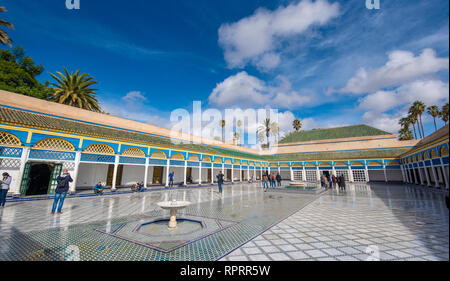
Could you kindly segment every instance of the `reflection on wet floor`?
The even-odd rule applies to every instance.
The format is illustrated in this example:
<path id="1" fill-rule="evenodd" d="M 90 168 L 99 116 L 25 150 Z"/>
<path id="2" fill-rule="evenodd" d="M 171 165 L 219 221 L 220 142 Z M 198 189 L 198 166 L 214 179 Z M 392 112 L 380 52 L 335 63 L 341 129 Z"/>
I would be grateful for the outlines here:
<path id="1" fill-rule="evenodd" d="M 217 187 L 156 191 L 99 197 L 73 198 L 66 199 L 62 215 L 50 215 L 52 200 L 46 200 L 8 203 L 0 212 L 0 260 L 48 260 L 71 259 L 65 253 L 70 249 L 70 253 L 77 252 L 80 259 L 87 260 L 290 260 L 367 260 L 376 248 L 379 259 L 392 260 L 448 260 L 448 210 L 445 205 L 443 193 L 412 186 L 377 184 L 350 184 L 344 192 L 334 189 L 320 195 L 279 192 L 275 190 L 264 193 L 259 184 L 236 184 L 232 186 L 225 186 L 223 194 L 218 193 Z M 135 222 L 144 222 L 169 215 L 155 204 L 158 202 L 171 199 L 191 201 L 192 205 L 180 212 L 180 217 L 185 216 L 195 221 L 218 220 L 214 233 L 192 231 L 177 244 L 138 237 L 131 227 Z M 114 236 L 118 225 L 130 225 L 130 234 Z M 103 233 L 95 229 L 104 229 Z"/>

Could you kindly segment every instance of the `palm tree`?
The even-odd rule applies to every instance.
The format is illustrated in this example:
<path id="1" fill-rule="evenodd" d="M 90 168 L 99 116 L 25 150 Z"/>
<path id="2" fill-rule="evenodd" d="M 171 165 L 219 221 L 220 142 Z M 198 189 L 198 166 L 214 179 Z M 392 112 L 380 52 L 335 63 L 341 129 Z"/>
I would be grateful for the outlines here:
<path id="1" fill-rule="evenodd" d="M 417 117 L 415 115 L 411 114 L 408 116 L 409 122 L 413 127 L 414 134 L 414 138 L 417 139 L 416 129 L 415 128 L 415 124 L 417 121 Z"/>
<path id="2" fill-rule="evenodd" d="M 447 102 L 442 108 L 442 110 L 441 110 L 439 115 L 442 120 L 443 122 L 444 120 L 445 126 L 449 120 L 449 102 Z"/>
<path id="3" fill-rule="evenodd" d="M 225 142 L 224 128 L 226 124 L 225 120 L 222 119 L 220 122 L 221 122 L 220 124 L 222 128 L 222 142 Z"/>
<path id="4" fill-rule="evenodd" d="M 101 109 L 96 98 L 96 89 L 88 88 L 91 86 L 98 83 L 93 78 L 93 77 L 86 73 L 80 74 L 80 70 L 77 70 L 74 74 L 73 72 L 69 74 L 68 70 L 64 67 L 65 75 L 57 71 L 60 77 L 59 77 L 54 74 L 50 74 L 58 83 L 50 83 L 54 88 L 53 93 L 50 98 L 50 100 L 60 103 L 96 112 L 101 112 Z"/>
<path id="5" fill-rule="evenodd" d="M 399 121 L 399 125 L 400 123 L 401 127 L 409 130 L 410 124 L 411 126 L 411 122 L 410 118 L 407 117 L 403 117 L 405 118 L 401 118 Z"/>
<path id="6" fill-rule="evenodd" d="M 422 114 L 424 113 L 426 109 L 426 105 L 423 102 L 419 101 L 415 101 L 413 104 L 413 106 L 419 118 L 417 119 L 419 120 L 418 125 L 420 131 L 421 128 L 421 132 L 422 138 L 425 137 L 423 126 L 422 118 Z M 420 128 L 419 126 L 420 123 Z"/>
<path id="7" fill-rule="evenodd" d="M 411 130 L 410 130 L 406 128 L 401 128 L 399 132 L 399 139 L 400 141 L 409 140 L 413 139 L 412 133 Z"/>
<path id="8" fill-rule="evenodd" d="M 259 135 L 260 136 L 263 134 L 265 134 L 267 142 L 266 147 L 268 150 L 270 146 L 270 140 L 269 140 L 271 132 L 273 132 L 271 133 L 277 132 L 278 125 L 276 122 L 272 122 L 270 118 L 266 118 L 263 122 L 259 127 L 258 129 Z"/>
<path id="9" fill-rule="evenodd" d="M 240 139 L 240 135 L 239 132 L 235 132 L 234 135 L 234 139 L 236 140 L 236 144 L 239 145 L 238 139 L 239 140 Z"/>
<path id="10" fill-rule="evenodd" d="M 238 132 L 239 140 L 241 135 L 240 136 L 241 131 L 242 121 L 243 120 L 238 120 L 236 124 L 238 128 Z M 240 145 L 240 142 L 237 144 Z"/>
<path id="11" fill-rule="evenodd" d="M 13 42 L 12 40 L 7 33 L 7 32 L 2 29 L 0 29 L 0 41 L 3 45 L 7 45 L 6 44 L 10 47 L 12 47 L 11 43 Z M 14 29 L 14 25 L 0 18 L 0 26 L 3 26 L 10 29 Z M 7 12 L 7 11 L 4 6 L 0 6 L 0 12 Z"/>
<path id="12" fill-rule="evenodd" d="M 433 117 L 435 129 L 435 131 L 437 131 L 436 118 L 437 117 L 439 116 L 440 112 L 438 106 L 434 105 L 430 106 L 427 109 L 428 114 L 429 114 Z"/>
<path id="13" fill-rule="evenodd" d="M 293 122 L 293 126 L 294 128 L 297 132 L 300 131 L 301 127 L 302 127 L 302 123 L 301 120 L 297 119 L 296 118 Z"/>

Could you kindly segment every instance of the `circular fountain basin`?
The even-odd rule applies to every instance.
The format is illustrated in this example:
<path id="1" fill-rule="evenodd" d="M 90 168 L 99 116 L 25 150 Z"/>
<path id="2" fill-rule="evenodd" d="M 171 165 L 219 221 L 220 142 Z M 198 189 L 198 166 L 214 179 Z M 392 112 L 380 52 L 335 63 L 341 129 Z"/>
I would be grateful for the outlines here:
<path id="1" fill-rule="evenodd" d="M 158 202 L 157 205 L 163 209 L 168 210 L 170 210 L 170 219 L 168 225 L 169 229 L 173 229 L 177 228 L 176 214 L 179 209 L 183 209 L 191 204 L 191 202 L 185 201 L 165 201 L 163 202 Z"/>
<path id="2" fill-rule="evenodd" d="M 296 187 L 305 187 L 306 185 L 304 183 L 296 181 L 291 181 L 289 184 L 289 186 Z"/>

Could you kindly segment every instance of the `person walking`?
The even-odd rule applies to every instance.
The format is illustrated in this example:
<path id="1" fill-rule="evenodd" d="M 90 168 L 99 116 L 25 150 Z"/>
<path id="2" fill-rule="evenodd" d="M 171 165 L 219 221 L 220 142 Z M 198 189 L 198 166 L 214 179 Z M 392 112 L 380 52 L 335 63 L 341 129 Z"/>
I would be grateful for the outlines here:
<path id="1" fill-rule="evenodd" d="M 173 170 L 169 175 L 169 187 L 173 187 L 174 172 Z"/>
<path id="2" fill-rule="evenodd" d="M 336 187 L 337 180 L 335 175 L 333 173 L 332 178 L 333 188 L 337 188 Z"/>
<path id="3" fill-rule="evenodd" d="M 275 177 L 272 173 L 270 176 L 270 186 L 271 188 L 275 188 Z"/>
<path id="4" fill-rule="evenodd" d="M 329 173 L 327 176 L 327 178 L 330 190 L 331 188 L 332 190 L 332 186 L 333 182 L 332 184 L 332 179 Z"/>
<path id="5" fill-rule="evenodd" d="M 277 186 L 280 187 L 281 187 L 281 183 L 282 179 L 280 174 L 278 172 L 276 176 Z"/>
<path id="6" fill-rule="evenodd" d="M 262 177 L 263 183 L 263 189 L 265 193 L 269 187 L 268 181 L 268 177 L 267 174 L 263 174 L 263 179 Z"/>
<path id="7" fill-rule="evenodd" d="M 220 172 L 219 170 L 219 174 L 216 176 L 218 181 L 218 188 L 220 193 L 222 193 L 222 186 L 224 179 L 224 175 L 221 170 Z"/>
<path id="8" fill-rule="evenodd" d="M 57 186 L 55 191 L 55 195 L 52 209 L 51 214 L 54 214 L 57 206 L 57 204 L 58 206 L 57 212 L 58 214 L 62 214 L 62 208 L 64 201 L 65 198 L 69 189 L 69 182 L 73 182 L 73 180 L 70 175 L 67 169 L 63 169 L 63 174 L 57 177 Z M 59 201 L 59 205 L 58 205 L 58 201 Z"/>
<path id="9" fill-rule="evenodd" d="M 4 207 L 5 206 L 7 194 L 11 184 L 12 178 L 7 172 L 5 172 L 2 174 L 3 178 L 4 179 L 0 180 L 1 187 L 0 196 L 0 207 Z"/>

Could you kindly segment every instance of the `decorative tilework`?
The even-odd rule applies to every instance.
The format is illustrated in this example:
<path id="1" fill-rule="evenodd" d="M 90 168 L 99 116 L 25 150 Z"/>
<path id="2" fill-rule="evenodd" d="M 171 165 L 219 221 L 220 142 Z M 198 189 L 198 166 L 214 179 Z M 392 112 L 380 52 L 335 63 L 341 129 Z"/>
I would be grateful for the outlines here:
<path id="1" fill-rule="evenodd" d="M 75 160 L 75 152 L 54 151 L 48 150 L 41 150 L 31 149 L 29 153 L 29 158 L 32 159 L 37 159 L 56 160 Z"/>

